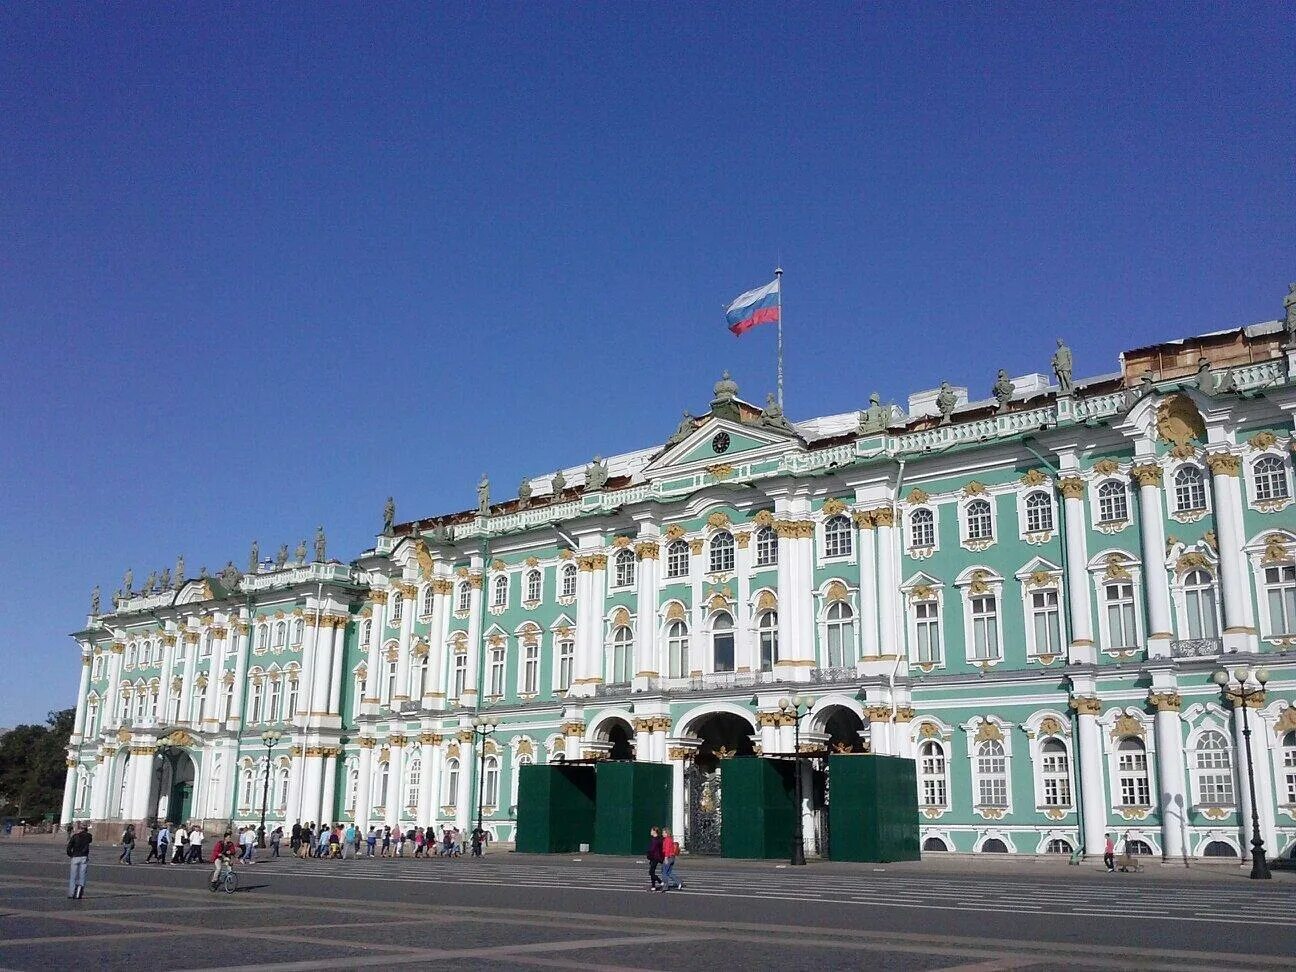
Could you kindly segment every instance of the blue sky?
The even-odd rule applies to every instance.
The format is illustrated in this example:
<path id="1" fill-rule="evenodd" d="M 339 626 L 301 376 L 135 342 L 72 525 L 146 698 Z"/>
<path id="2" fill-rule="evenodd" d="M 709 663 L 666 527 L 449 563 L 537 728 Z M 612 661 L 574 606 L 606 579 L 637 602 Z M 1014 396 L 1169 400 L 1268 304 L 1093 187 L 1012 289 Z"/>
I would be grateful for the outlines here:
<path id="1" fill-rule="evenodd" d="M 722 368 L 732 369 L 745 397 L 759 402 L 774 383 L 774 330 L 734 338 L 723 328 L 723 304 L 785 265 L 787 412 L 794 420 L 863 407 L 872 389 L 898 401 L 947 377 L 984 395 L 998 369 L 1045 372 L 1055 335 L 1070 340 L 1080 375 L 1112 371 L 1120 349 L 1278 316 L 1294 260 L 1291 4 L 1017 5 L 536 4 L 11 5 L 0 12 L 0 687 L 0 726 L 73 703 L 78 669 L 71 632 L 83 622 L 92 585 L 114 590 L 129 565 L 138 580 L 184 553 L 190 570 L 245 562 L 252 537 L 268 552 L 326 526 L 332 553 L 349 557 L 371 543 L 390 492 L 403 519 L 468 507 L 483 469 L 506 496 L 522 477 L 661 441 L 686 407 L 701 411 Z"/>

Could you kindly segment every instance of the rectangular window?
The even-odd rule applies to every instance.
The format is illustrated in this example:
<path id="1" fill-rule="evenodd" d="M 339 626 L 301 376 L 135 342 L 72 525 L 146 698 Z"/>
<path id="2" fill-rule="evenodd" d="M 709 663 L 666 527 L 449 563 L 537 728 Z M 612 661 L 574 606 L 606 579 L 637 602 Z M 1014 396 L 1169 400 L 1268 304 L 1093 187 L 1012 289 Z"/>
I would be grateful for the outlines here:
<path id="1" fill-rule="evenodd" d="M 1132 583 L 1110 583 L 1105 586 L 1110 648 L 1131 648 L 1136 646 L 1138 641 L 1135 619 L 1133 588 Z"/>
<path id="2" fill-rule="evenodd" d="M 1145 807 L 1151 805 L 1150 796 L 1150 788 L 1147 770 L 1146 754 L 1141 751 L 1121 752 L 1119 759 L 1119 778 L 1121 805 Z"/>
<path id="3" fill-rule="evenodd" d="M 1265 568 L 1265 580 L 1269 611 L 1270 636 L 1280 636 L 1296 634 L 1296 566 L 1276 566 Z"/>
<path id="4" fill-rule="evenodd" d="M 565 692 L 569 690 L 571 684 L 574 659 L 574 640 L 561 640 L 558 645 L 558 691 Z"/>
<path id="5" fill-rule="evenodd" d="M 925 806 L 931 806 L 935 807 L 944 806 L 946 802 L 946 794 L 945 781 L 943 777 L 926 777 L 923 782 L 923 801 Z"/>
<path id="6" fill-rule="evenodd" d="M 465 689 L 467 658 L 466 653 L 455 653 L 454 658 L 451 685 L 451 701 L 456 701 L 462 698 Z"/>
<path id="7" fill-rule="evenodd" d="M 999 648 L 997 618 L 997 599 L 994 595 L 974 596 L 971 601 L 974 656 L 975 660 L 992 660 L 999 658 Z"/>
<path id="8" fill-rule="evenodd" d="M 939 606 L 937 601 L 920 601 L 914 604 L 917 659 L 919 663 L 939 663 L 941 656 Z"/>
<path id="9" fill-rule="evenodd" d="M 1031 604 L 1034 639 L 1034 650 L 1037 655 L 1057 655 L 1061 653 L 1061 644 L 1058 593 L 1056 589 L 1032 591 Z"/>
<path id="10" fill-rule="evenodd" d="M 524 650 L 523 692 L 527 694 L 533 694 L 537 692 L 539 665 L 539 645 L 527 645 Z"/>
<path id="11" fill-rule="evenodd" d="M 489 695 L 497 697 L 504 695 L 505 655 L 505 650 L 501 647 L 492 648 L 490 660 Z"/>
<path id="12" fill-rule="evenodd" d="M 1006 778 L 999 776 L 981 778 L 979 782 L 979 805 L 986 807 L 1007 807 L 1007 793 Z"/>

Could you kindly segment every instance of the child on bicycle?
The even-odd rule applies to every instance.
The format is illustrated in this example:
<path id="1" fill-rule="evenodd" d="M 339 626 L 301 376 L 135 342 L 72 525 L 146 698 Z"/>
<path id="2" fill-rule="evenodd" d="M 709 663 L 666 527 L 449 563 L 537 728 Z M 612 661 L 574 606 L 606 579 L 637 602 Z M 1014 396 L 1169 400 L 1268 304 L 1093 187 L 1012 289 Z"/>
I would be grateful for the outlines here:
<path id="1" fill-rule="evenodd" d="M 210 887 L 214 892 L 218 887 L 220 881 L 223 877 L 225 872 L 233 867 L 233 858 L 238 851 L 232 839 L 231 831 L 226 831 L 223 838 L 215 843 L 212 858 L 214 868 L 210 880 Z"/>

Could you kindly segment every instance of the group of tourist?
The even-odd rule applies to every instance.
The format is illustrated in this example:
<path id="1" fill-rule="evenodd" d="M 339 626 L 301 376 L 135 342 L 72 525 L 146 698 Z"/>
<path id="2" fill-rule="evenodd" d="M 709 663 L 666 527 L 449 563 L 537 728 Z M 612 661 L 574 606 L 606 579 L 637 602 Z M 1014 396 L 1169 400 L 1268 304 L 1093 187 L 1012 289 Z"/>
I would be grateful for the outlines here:
<path id="1" fill-rule="evenodd" d="M 166 822 L 152 824 L 147 839 L 149 852 L 144 863 L 180 865 L 207 862 L 203 854 L 205 835 L 200 824 L 194 823 L 172 825 Z M 258 841 L 256 828 L 249 825 L 240 828 L 236 840 L 240 861 L 253 862 Z M 135 824 L 127 824 L 121 837 L 120 844 L 119 863 L 133 864 L 133 854 L 137 841 Z M 270 836 L 271 856 L 279 857 L 279 842 L 282 837 L 283 829 L 277 826 Z"/>
<path id="2" fill-rule="evenodd" d="M 650 886 L 648 891 L 663 893 L 670 890 L 683 888 L 683 884 L 675 875 L 676 860 L 681 848 L 679 844 L 673 837 L 669 828 L 652 827 L 646 854 L 649 870 Z M 658 875 L 658 866 L 662 866 L 662 874 Z"/>
<path id="3" fill-rule="evenodd" d="M 370 826 L 367 831 L 354 823 L 320 824 L 309 822 L 305 824 L 293 823 L 289 839 L 291 853 L 300 858 L 400 858 L 462 857 L 466 849 L 463 831 L 456 827 L 442 827 L 439 835 L 434 827 L 414 827 L 406 829 Z M 481 857 L 490 834 L 480 828 L 475 827 L 468 839 L 473 857 Z"/>

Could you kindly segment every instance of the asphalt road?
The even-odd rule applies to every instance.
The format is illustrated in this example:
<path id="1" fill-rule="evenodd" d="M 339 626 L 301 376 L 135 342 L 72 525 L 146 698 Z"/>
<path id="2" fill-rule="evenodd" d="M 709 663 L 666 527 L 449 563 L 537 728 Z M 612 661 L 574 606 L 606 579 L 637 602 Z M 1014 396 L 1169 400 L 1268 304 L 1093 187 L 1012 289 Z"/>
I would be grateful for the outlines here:
<path id="1" fill-rule="evenodd" d="M 769 862 L 683 861 L 683 891 L 648 894 L 643 863 L 622 859 L 493 855 L 484 860 L 269 861 L 241 869 L 239 893 L 212 895 L 205 887 L 209 868 L 116 864 L 113 848 L 96 848 L 85 899 L 66 899 L 66 860 L 59 845 L 14 842 L 0 845 L 0 969 L 239 969 L 324 970 L 387 966 L 493 970 L 534 967 L 607 970 L 723 969 L 762 970 L 902 969 L 978 972 L 1012 969 L 1185 969 L 1189 968 L 1290 969 L 1296 952 L 1295 873 L 1277 874 L 1272 882 L 1251 882 L 1235 867 L 1109 875 L 1099 869 L 958 860 L 882 866 L 817 864 L 795 869 Z"/>

